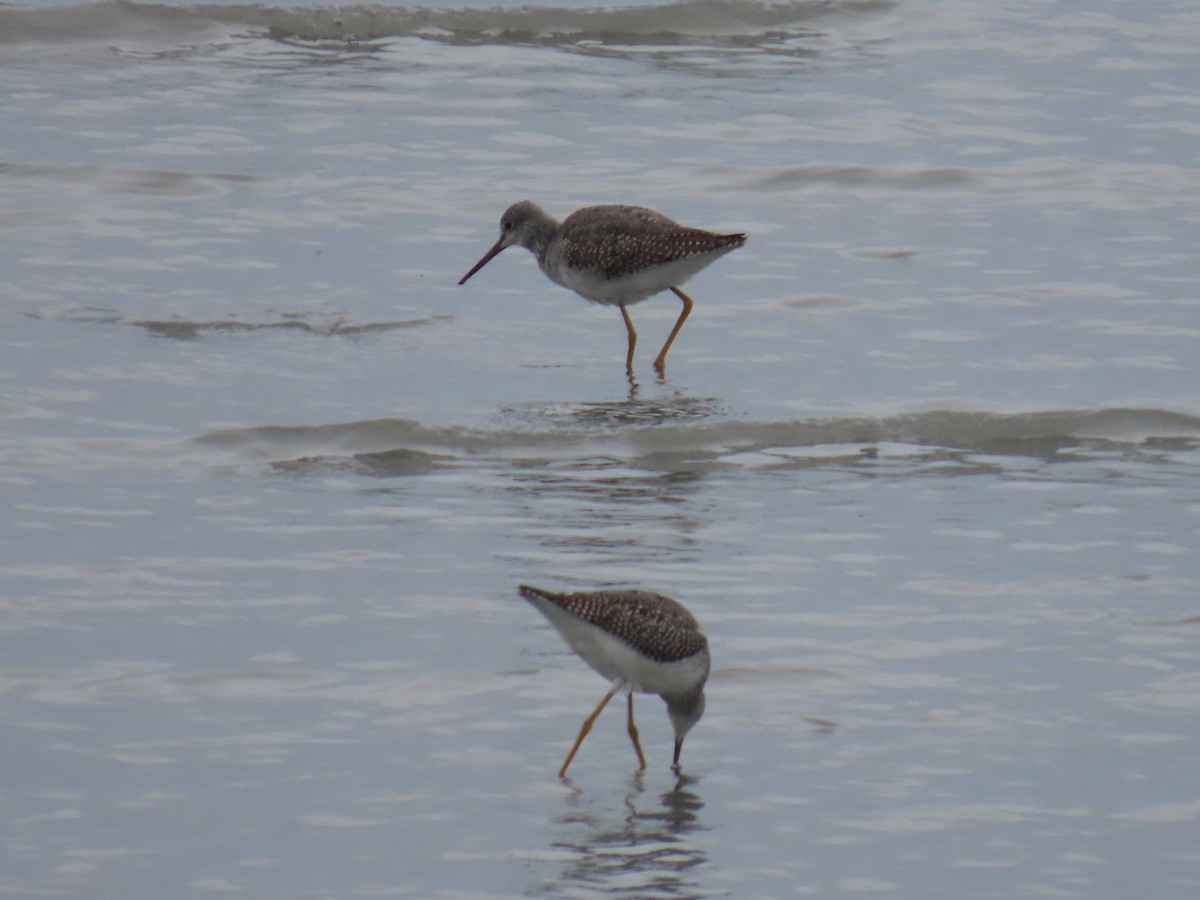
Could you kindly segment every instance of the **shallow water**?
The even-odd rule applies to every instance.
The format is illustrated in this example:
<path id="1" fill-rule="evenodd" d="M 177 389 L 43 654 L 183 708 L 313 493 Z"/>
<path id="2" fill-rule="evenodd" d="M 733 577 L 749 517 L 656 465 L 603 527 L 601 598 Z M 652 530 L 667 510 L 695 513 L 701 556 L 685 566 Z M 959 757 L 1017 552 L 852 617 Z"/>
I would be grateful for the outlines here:
<path id="1" fill-rule="evenodd" d="M 1197 399 L 1197 12 L 1191 4 L 782 3 L 706 2 L 622 7 L 292 7 L 37 3 L 0 8 L 0 60 L 7 90 L 0 142 L 0 477 L 7 514 L 0 521 L 0 894 L 71 897 L 729 897 L 790 896 L 1192 898 L 1200 885 L 1200 403 Z M 626 378 L 621 318 L 549 284 L 523 250 L 507 251 L 461 288 L 455 282 L 494 241 L 500 211 L 527 196 L 559 215 L 592 202 L 642 202 L 691 225 L 749 233 L 749 243 L 688 283 L 696 305 L 659 379 L 649 365 L 679 309 L 670 295 L 631 308 L 641 336 L 633 378 Z M 638 774 L 619 711 L 603 715 L 562 783 L 553 777 L 581 720 L 605 689 L 514 590 L 519 582 L 580 589 L 619 583 L 660 590 L 686 603 L 706 628 L 714 658 L 706 716 L 686 741 L 681 778 L 669 772 L 670 729 L 657 697 L 637 700 L 648 770 Z"/>

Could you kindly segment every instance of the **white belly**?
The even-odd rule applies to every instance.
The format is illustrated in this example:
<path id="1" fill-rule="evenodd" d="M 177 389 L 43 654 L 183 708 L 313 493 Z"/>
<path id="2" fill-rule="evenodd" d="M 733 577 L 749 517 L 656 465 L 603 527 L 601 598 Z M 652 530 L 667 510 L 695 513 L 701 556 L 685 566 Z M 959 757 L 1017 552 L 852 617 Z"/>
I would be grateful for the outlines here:
<path id="1" fill-rule="evenodd" d="M 534 598 L 534 602 L 566 640 L 573 650 L 597 672 L 611 682 L 621 677 L 632 691 L 670 696 L 677 696 L 692 689 L 697 681 L 707 675 L 707 659 L 689 658 L 673 662 L 658 662 L 644 657 L 628 645 L 596 626 L 578 619 L 550 602 Z"/>
<path id="2" fill-rule="evenodd" d="M 679 260 L 647 267 L 629 275 L 614 279 L 607 278 L 600 272 L 571 269 L 561 259 L 549 258 L 543 268 L 548 277 L 591 301 L 607 305 L 632 304 L 672 287 L 678 287 L 733 247 L 707 253 L 698 253 Z"/>

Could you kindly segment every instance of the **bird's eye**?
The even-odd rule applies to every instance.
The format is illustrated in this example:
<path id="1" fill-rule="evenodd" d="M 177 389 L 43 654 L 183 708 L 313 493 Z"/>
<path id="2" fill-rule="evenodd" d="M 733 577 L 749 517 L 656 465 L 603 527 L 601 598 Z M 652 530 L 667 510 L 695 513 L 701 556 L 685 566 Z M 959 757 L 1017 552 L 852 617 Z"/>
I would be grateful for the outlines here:
<path id="1" fill-rule="evenodd" d="M 507 231 L 511 230 L 513 226 L 513 222 L 506 220 L 501 222 L 501 226 L 502 230 Z"/>

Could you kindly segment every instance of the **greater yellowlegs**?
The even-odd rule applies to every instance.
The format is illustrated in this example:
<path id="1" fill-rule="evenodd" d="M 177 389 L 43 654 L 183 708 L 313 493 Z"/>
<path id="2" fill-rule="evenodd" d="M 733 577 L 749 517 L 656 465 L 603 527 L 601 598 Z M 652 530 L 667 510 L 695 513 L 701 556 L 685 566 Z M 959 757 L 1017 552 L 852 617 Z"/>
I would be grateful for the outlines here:
<path id="1" fill-rule="evenodd" d="M 593 669 L 613 683 L 595 710 L 587 717 L 558 774 L 561 779 L 602 709 L 622 688 L 628 692 L 628 731 L 642 770 L 646 766 L 633 717 L 633 692 L 657 693 L 665 700 L 675 735 L 673 766 L 677 771 L 683 738 L 702 716 L 705 706 L 704 687 L 710 668 L 709 646 L 694 617 L 679 603 L 661 594 L 638 590 L 608 590 L 574 593 L 557 593 L 523 585 L 517 590 L 549 620 L 571 646 Z"/>
<path id="2" fill-rule="evenodd" d="M 499 239 L 458 283 L 463 284 L 506 247 L 520 245 L 534 252 L 540 268 L 551 280 L 592 301 L 619 307 L 629 336 L 626 369 L 631 372 L 637 336 L 626 307 L 668 289 L 681 299 L 684 307 L 653 365 L 661 374 L 667 352 L 691 310 L 694 301 L 678 287 L 721 256 L 745 244 L 745 234 L 721 234 L 683 226 L 651 209 L 625 205 L 606 205 L 583 208 L 569 215 L 561 224 L 532 202 L 523 200 L 509 207 L 501 218 Z"/>

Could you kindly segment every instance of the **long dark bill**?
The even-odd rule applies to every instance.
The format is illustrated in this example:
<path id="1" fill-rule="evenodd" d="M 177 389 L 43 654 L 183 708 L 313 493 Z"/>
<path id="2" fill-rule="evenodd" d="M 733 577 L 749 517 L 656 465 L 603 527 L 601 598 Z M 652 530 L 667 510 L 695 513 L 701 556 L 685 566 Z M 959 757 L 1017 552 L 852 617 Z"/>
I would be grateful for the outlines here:
<path id="1" fill-rule="evenodd" d="M 459 285 L 463 284 L 506 247 L 502 240 L 496 243 L 462 278 L 458 283 Z"/>

